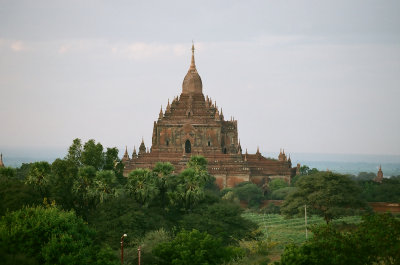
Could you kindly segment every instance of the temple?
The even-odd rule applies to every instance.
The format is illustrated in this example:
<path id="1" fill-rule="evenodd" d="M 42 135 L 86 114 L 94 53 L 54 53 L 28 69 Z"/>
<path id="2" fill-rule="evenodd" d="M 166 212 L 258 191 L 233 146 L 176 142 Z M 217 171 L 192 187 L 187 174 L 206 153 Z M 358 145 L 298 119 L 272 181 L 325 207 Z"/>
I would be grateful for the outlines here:
<path id="1" fill-rule="evenodd" d="M 164 111 L 161 106 L 158 118 L 154 123 L 151 149 L 146 148 L 143 138 L 137 153 L 135 148 L 130 158 L 126 147 L 122 160 L 125 166 L 123 175 L 127 176 L 135 168 L 153 168 L 157 162 L 170 162 L 174 165 L 176 173 L 183 170 L 191 155 L 202 155 L 207 159 L 209 173 L 216 178 L 217 185 L 221 188 L 232 187 L 241 182 L 250 181 L 264 187 L 272 178 L 281 178 L 290 183 L 291 179 L 299 170 L 299 166 L 292 168 L 291 160 L 282 149 L 277 159 L 273 159 L 262 156 L 258 148 L 256 154 L 249 154 L 247 150 L 243 152 L 238 135 L 238 122 L 232 118 L 225 121 L 223 112 L 211 98 L 203 95 L 202 81 L 195 65 L 194 46 L 192 44 L 192 54 L 190 67 L 183 81 L 181 94 L 168 103 Z"/>

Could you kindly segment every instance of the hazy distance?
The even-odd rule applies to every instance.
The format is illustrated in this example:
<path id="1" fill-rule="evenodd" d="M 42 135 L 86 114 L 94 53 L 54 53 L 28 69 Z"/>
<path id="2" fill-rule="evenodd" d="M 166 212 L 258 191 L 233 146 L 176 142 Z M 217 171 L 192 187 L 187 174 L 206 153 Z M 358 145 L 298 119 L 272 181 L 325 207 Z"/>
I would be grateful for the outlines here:
<path id="1" fill-rule="evenodd" d="M 396 1 L 217 1 L 190 2 L 186 1 L 3 1 L 0 10 L 0 109 L 1 116 L 0 149 L 6 157 L 22 157 L 32 149 L 36 153 L 51 150 L 66 150 L 75 137 L 85 141 L 92 138 L 108 147 L 116 146 L 122 151 L 127 144 L 131 154 L 134 145 L 139 146 L 142 136 L 150 147 L 153 121 L 157 119 L 161 105 L 166 106 L 168 99 L 180 94 L 183 79 L 189 66 L 191 41 L 195 41 L 197 69 L 203 81 L 203 93 L 211 97 L 223 110 L 226 120 L 233 116 L 238 120 L 239 135 L 243 149 L 254 152 L 258 145 L 264 154 L 277 153 L 282 148 L 292 155 L 292 161 L 300 161 L 294 155 L 303 153 L 322 154 L 400 155 L 400 88 L 400 2 Z"/>

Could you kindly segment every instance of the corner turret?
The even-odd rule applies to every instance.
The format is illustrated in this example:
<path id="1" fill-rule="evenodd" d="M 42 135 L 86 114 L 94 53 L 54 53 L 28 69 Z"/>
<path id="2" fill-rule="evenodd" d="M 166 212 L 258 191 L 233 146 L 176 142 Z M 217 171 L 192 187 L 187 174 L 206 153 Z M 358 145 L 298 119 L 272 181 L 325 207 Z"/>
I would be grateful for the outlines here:
<path id="1" fill-rule="evenodd" d="M 140 156 L 146 153 L 146 147 L 144 143 L 144 139 L 142 137 L 142 141 L 141 144 L 139 148 L 139 152 L 138 155 Z"/>
<path id="2" fill-rule="evenodd" d="M 123 158 L 122 157 L 122 162 L 125 162 L 130 160 L 129 155 L 127 149 L 127 145 L 125 151 Z"/>

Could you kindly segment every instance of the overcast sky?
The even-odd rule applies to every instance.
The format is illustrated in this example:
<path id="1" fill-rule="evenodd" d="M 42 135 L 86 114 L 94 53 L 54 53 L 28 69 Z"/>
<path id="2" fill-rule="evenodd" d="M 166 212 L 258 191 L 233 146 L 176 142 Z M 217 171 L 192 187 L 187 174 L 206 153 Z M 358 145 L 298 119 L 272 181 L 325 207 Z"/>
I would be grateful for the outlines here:
<path id="1" fill-rule="evenodd" d="M 67 148 L 75 137 L 84 141 L 93 138 L 108 147 L 117 146 L 121 150 L 127 145 L 131 153 L 134 145 L 138 146 L 143 135 L 146 145 L 150 147 L 153 123 L 157 119 L 161 104 L 165 106 L 168 100 L 181 93 L 182 81 L 189 67 L 192 39 L 196 47 L 196 65 L 203 82 L 203 92 L 218 102 L 227 120 L 233 115 L 237 120 L 242 147 L 254 152 L 259 145 L 261 152 L 276 152 L 283 147 L 289 153 L 400 154 L 400 1 L 378 0 L 340 1 L 301 0 L 285 1 L 94 1 L 32 1 L 0 0 L 0 149 L 49 148 Z"/>

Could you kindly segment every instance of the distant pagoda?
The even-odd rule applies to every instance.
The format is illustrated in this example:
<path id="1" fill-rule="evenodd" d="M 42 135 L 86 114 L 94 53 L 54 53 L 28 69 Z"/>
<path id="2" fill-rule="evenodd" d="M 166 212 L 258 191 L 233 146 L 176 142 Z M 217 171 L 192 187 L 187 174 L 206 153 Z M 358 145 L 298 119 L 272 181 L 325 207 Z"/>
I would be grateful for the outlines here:
<path id="1" fill-rule="evenodd" d="M 0 157 L 0 168 L 4 168 L 5 166 L 3 162 L 3 156 L 1 152 Z"/>
<path id="2" fill-rule="evenodd" d="M 374 181 L 377 182 L 381 183 L 383 179 L 383 173 L 381 168 L 381 164 L 379 167 L 379 170 L 378 170 L 376 178 L 375 177 Z"/>

